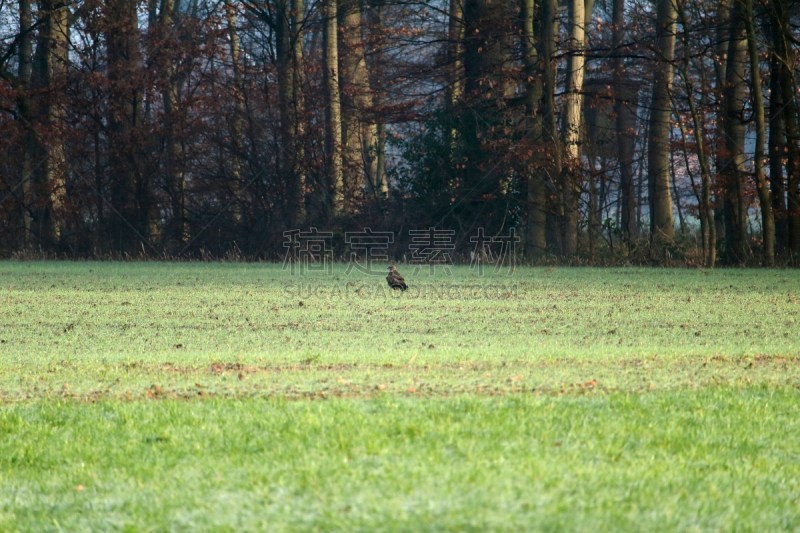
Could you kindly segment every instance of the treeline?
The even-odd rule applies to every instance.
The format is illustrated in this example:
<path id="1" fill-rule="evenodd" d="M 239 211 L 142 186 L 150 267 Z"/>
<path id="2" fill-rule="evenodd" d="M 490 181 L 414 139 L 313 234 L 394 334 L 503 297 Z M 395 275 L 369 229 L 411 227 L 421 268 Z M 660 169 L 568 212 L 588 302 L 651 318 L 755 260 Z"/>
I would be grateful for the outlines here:
<path id="1" fill-rule="evenodd" d="M 513 228 L 524 237 L 517 250 L 526 261 L 691 263 L 696 264 L 794 264 L 800 256 L 800 119 L 798 97 L 800 5 L 790 0 L 369 0 L 215 0 L 24 0 L 0 3 L 0 256 L 282 258 L 290 230 L 316 228 L 332 232 L 339 255 L 348 257 L 343 233 L 368 229 L 396 234 L 389 251 L 399 258 L 408 247 L 408 229 L 433 228 L 455 231 L 453 255 L 468 257 L 476 232 L 500 236 Z"/>

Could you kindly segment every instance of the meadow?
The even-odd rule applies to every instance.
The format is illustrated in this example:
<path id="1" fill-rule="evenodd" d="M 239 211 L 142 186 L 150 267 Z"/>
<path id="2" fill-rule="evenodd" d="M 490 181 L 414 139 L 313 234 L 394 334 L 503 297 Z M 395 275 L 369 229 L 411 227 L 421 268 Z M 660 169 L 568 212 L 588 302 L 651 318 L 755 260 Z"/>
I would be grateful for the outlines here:
<path id="1" fill-rule="evenodd" d="M 479 272 L 464 266 L 431 271 L 398 264 L 411 288 L 403 294 L 387 289 L 381 264 L 369 273 L 334 264 L 330 270 L 292 271 L 276 264 L 207 263 L 0 262 L 0 531 L 192 530 L 249 531 L 546 530 L 797 530 L 800 526 L 800 330 L 800 276 L 792 270 L 738 270 L 539 268 Z"/>

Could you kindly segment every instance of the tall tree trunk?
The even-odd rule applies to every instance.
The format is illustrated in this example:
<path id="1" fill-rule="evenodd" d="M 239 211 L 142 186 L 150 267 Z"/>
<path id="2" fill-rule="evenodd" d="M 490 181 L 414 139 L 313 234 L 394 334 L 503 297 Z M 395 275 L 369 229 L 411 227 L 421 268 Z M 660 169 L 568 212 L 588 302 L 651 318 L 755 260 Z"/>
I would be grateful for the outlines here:
<path id="1" fill-rule="evenodd" d="M 560 192 L 563 188 L 555 186 L 562 174 L 562 166 L 563 154 L 557 131 L 555 99 L 556 83 L 555 42 L 556 30 L 557 0 L 542 0 L 539 31 L 538 50 L 542 79 L 542 99 L 541 103 L 542 123 L 542 142 L 548 162 L 542 170 L 546 188 L 557 191 L 559 197 L 548 195 L 545 207 L 547 214 L 546 231 L 549 248 L 557 250 L 563 255 L 565 251 L 561 232 L 559 228 L 564 218 L 563 208 L 564 204 Z"/>
<path id="2" fill-rule="evenodd" d="M 140 81 L 142 69 L 142 59 L 140 50 L 137 5 L 136 0 L 109 0 L 105 5 L 105 25 L 107 46 L 109 85 L 109 165 L 111 181 L 111 204 L 113 208 L 109 228 L 114 250 L 123 253 L 137 253 L 151 240 L 150 225 L 153 207 L 150 177 L 143 174 L 141 167 L 142 163 L 140 154 L 143 99 Z"/>
<path id="3" fill-rule="evenodd" d="M 370 115 L 373 111 L 373 99 L 362 34 L 363 27 L 360 0 L 340 0 L 340 80 L 342 119 L 343 160 L 345 193 L 345 200 L 349 210 L 353 210 L 365 191 L 373 194 L 378 190 L 377 177 L 377 127 Z"/>
<path id="4" fill-rule="evenodd" d="M 785 136 L 786 166 L 786 188 L 788 248 L 793 255 L 800 255 L 800 125 L 798 121 L 798 103 L 795 91 L 797 86 L 793 67 L 796 61 L 796 52 L 792 45 L 793 37 L 789 19 L 789 10 L 790 2 L 786 0 L 770 0 L 770 11 L 773 41 L 773 51 L 778 67 L 776 83 L 779 87 L 779 96 Z"/>
<path id="5" fill-rule="evenodd" d="M 375 158 L 375 170 L 374 183 L 369 185 L 375 188 L 370 192 L 379 200 L 386 200 L 388 196 L 388 183 L 386 173 L 386 156 L 385 152 L 386 142 L 386 123 L 377 116 L 373 116 L 372 120 L 376 122 L 375 129 L 376 138 L 373 157 Z M 384 67 L 385 57 L 383 46 L 372 47 L 371 60 L 367 65 L 370 75 L 372 87 L 373 108 L 378 111 L 384 103 L 385 91 L 381 89 L 381 82 L 387 74 Z M 370 4 L 368 22 L 373 31 L 379 34 L 383 32 L 384 24 L 384 13 L 385 7 L 382 0 L 374 0 Z"/>
<path id="6" fill-rule="evenodd" d="M 293 33 L 292 5 L 289 0 L 282 0 L 275 3 L 275 29 L 280 127 L 280 141 L 281 147 L 278 154 L 278 170 L 284 182 L 286 191 L 286 218 L 291 228 L 295 228 L 299 222 L 302 202 L 302 186 L 296 172 L 298 168 L 296 148 L 299 143 L 296 136 L 297 128 L 297 120 L 295 100 L 298 91 L 295 85 L 297 77 L 294 71 L 296 65 L 294 48 L 298 42 Z"/>
<path id="7" fill-rule="evenodd" d="M 39 136 L 39 149 L 42 159 L 38 169 L 33 173 L 35 180 L 32 186 L 33 198 L 33 233 L 39 245 L 50 249 L 59 243 L 64 225 L 64 205 L 66 198 L 67 158 L 63 131 L 66 117 L 66 89 L 68 61 L 68 25 L 69 7 L 62 2 L 55 0 L 41 0 L 40 5 L 40 15 L 43 21 L 37 47 L 34 76 L 42 90 L 42 96 L 37 107 L 41 123 L 44 127 L 44 134 Z"/>
<path id="8" fill-rule="evenodd" d="M 455 111 L 463 94 L 463 43 L 464 39 L 463 0 L 449 0 L 448 25 L 448 45 L 447 49 L 448 59 L 448 79 L 446 103 L 448 113 Z"/>
<path id="9" fill-rule="evenodd" d="M 535 0 L 522 0 L 521 4 L 522 18 L 522 41 L 524 53 L 524 72 L 526 95 L 526 132 L 532 143 L 541 144 L 543 128 L 540 107 L 542 88 L 541 64 L 537 52 L 535 37 Z M 533 165 L 524 170 L 527 178 L 525 260 L 534 261 L 546 252 L 546 202 L 545 171 L 546 155 L 542 153 L 534 156 Z"/>
<path id="10" fill-rule="evenodd" d="M 753 4 L 752 0 L 737 0 L 741 3 L 744 14 L 751 74 L 751 97 L 756 126 L 756 141 L 754 157 L 755 177 L 759 199 L 762 218 L 763 261 L 766 266 L 773 266 L 775 257 L 775 226 L 770 187 L 764 172 L 764 144 L 766 136 L 765 115 L 758 53 L 754 25 Z"/>
<path id="11" fill-rule="evenodd" d="M 236 21 L 236 12 L 233 0 L 225 0 L 225 9 L 229 43 L 229 49 L 234 87 L 232 93 L 233 101 L 233 115 L 230 120 L 232 157 L 230 157 L 231 163 L 231 180 L 230 189 L 233 197 L 232 201 L 231 218 L 235 224 L 240 224 L 243 217 L 242 207 L 244 186 L 242 172 L 242 163 L 244 151 L 245 108 L 243 77 L 241 61 L 240 44 Z"/>
<path id="12" fill-rule="evenodd" d="M 769 131 L 768 143 L 769 163 L 769 176 L 772 199 L 773 213 L 776 226 L 776 254 L 780 254 L 788 243 L 787 211 L 786 200 L 786 185 L 784 175 L 784 162 L 787 146 L 785 137 L 784 108 L 781 90 L 781 80 L 782 60 L 777 51 L 781 46 L 782 36 L 780 28 L 772 18 L 770 26 L 770 33 L 772 40 L 772 48 L 770 52 Z"/>
<path id="13" fill-rule="evenodd" d="M 725 189 L 724 198 L 726 261 L 731 264 L 743 263 L 747 258 L 747 250 L 746 204 L 744 194 L 744 181 L 746 173 L 744 147 L 746 125 L 744 114 L 747 102 L 747 81 L 745 77 L 745 67 L 747 60 L 747 46 L 745 35 L 743 6 L 741 2 L 735 0 L 731 9 L 725 83 L 723 91 L 723 99 L 724 111 L 723 120 L 725 139 L 724 156 L 721 161 L 722 165 L 719 170 L 723 178 L 723 184 Z"/>
<path id="14" fill-rule="evenodd" d="M 630 246 L 631 242 L 637 239 L 639 231 L 636 214 L 636 193 L 633 175 L 633 165 L 635 142 L 636 114 L 634 110 L 637 103 L 631 99 L 639 95 L 632 85 L 626 82 L 626 74 L 624 62 L 623 45 L 625 24 L 624 13 L 625 0 L 614 0 L 613 12 L 612 48 L 614 53 L 613 68 L 614 90 L 614 113 L 616 117 L 617 155 L 620 175 L 620 181 L 621 225 L 624 242 Z"/>
<path id="15" fill-rule="evenodd" d="M 344 194 L 342 152 L 342 127 L 341 102 L 339 84 L 339 62 L 338 43 L 337 0 L 324 0 L 323 6 L 324 28 L 323 36 L 324 44 L 324 74 L 326 94 L 326 174 L 327 180 L 325 194 L 326 217 L 330 219 L 338 217 L 344 211 Z"/>
<path id="16" fill-rule="evenodd" d="M 181 248 L 189 241 L 189 233 L 186 200 L 183 143 L 180 137 L 179 115 L 181 87 L 183 83 L 181 74 L 176 71 L 169 53 L 165 53 L 162 63 L 162 72 L 163 80 L 162 97 L 164 105 L 164 117 L 166 162 L 165 163 L 167 189 L 170 195 L 172 218 L 169 238 Z M 178 15 L 181 5 L 181 0 L 161 0 L 161 4 L 158 23 L 164 43 L 176 43 L 175 39 L 167 38 L 170 34 L 175 32 L 179 24 Z"/>
<path id="17" fill-rule="evenodd" d="M 584 0 L 570 0 L 568 4 L 569 8 L 569 34 L 567 64 L 567 72 L 564 125 L 565 163 L 563 168 L 562 179 L 564 210 L 563 242 L 565 255 L 574 255 L 577 250 L 579 212 L 578 203 L 580 194 L 581 156 L 580 151 L 583 98 L 582 92 L 585 68 L 585 34 L 586 12 Z"/>
<path id="18" fill-rule="evenodd" d="M 293 191 L 294 196 L 293 200 L 295 211 L 291 214 L 296 226 L 306 219 L 306 201 L 305 140 L 306 130 L 305 103 L 303 86 L 304 74 L 303 44 L 304 40 L 303 25 L 304 15 L 304 0 L 291 0 L 291 23 L 290 27 L 292 36 L 292 73 L 294 78 L 292 83 L 293 95 L 292 99 L 293 111 L 293 141 L 295 145 L 292 174 L 294 178 Z"/>
<path id="19" fill-rule="evenodd" d="M 717 13 L 715 43 L 714 52 L 717 59 L 714 64 L 716 82 L 714 86 L 716 105 L 714 110 L 717 117 L 715 126 L 714 147 L 714 164 L 716 172 L 714 187 L 715 192 L 714 209 L 714 224 L 717 241 L 713 244 L 717 250 L 726 233 L 725 222 L 725 196 L 726 192 L 724 169 L 727 164 L 725 125 L 725 89 L 727 77 L 727 57 L 730 35 L 731 0 L 720 0 L 717 6 Z"/>
<path id="20" fill-rule="evenodd" d="M 20 35 L 18 49 L 18 66 L 17 79 L 19 91 L 17 106 L 24 123 L 23 152 L 20 164 L 20 188 L 22 192 L 19 204 L 20 209 L 21 233 L 18 243 L 27 250 L 32 244 L 31 234 L 32 228 L 31 208 L 32 202 L 32 184 L 34 169 L 34 160 L 36 156 L 36 142 L 33 124 L 36 120 L 33 99 L 31 99 L 33 38 L 33 27 L 32 8 L 30 0 L 19 0 L 19 21 Z"/>
<path id="21" fill-rule="evenodd" d="M 713 268 L 716 263 L 716 233 L 711 195 L 711 186 L 712 180 L 710 168 L 705 142 L 704 125 L 694 99 L 695 89 L 689 71 L 690 56 L 689 37 L 689 27 L 684 6 L 679 12 L 682 27 L 683 47 L 684 56 L 679 71 L 686 88 L 689 111 L 692 122 L 691 128 L 696 147 L 701 176 L 701 191 L 699 199 L 699 214 L 701 229 L 701 237 L 704 267 Z"/>
<path id="22" fill-rule="evenodd" d="M 650 193 L 651 237 L 653 245 L 657 248 L 674 241 L 674 230 L 670 184 L 670 163 L 671 100 L 670 95 L 673 77 L 673 65 L 675 49 L 676 11 L 674 0 L 658 0 L 656 18 L 656 51 L 660 56 L 655 68 L 649 127 L 648 152 L 649 185 Z"/>

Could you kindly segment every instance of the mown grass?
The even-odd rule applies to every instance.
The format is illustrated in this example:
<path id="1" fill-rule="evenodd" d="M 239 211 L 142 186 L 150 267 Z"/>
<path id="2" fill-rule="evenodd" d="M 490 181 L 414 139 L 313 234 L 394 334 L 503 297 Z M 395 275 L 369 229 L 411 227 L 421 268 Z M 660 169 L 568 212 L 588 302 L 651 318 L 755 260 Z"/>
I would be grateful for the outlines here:
<path id="1" fill-rule="evenodd" d="M 403 294 L 389 292 L 382 277 L 344 270 L 296 275 L 273 264 L 66 263 L 0 262 L 0 530 L 365 530 L 797 530 L 800 526 L 800 452 L 797 410 L 800 397 L 800 276 L 789 270 L 517 269 L 512 275 L 451 267 L 450 275 L 400 268 L 413 289 Z"/>

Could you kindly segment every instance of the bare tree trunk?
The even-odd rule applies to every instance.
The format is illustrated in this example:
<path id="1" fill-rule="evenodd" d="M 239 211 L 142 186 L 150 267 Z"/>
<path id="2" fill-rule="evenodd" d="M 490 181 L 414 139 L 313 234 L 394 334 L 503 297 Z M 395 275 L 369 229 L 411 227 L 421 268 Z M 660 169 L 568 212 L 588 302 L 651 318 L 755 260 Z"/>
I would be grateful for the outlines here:
<path id="1" fill-rule="evenodd" d="M 339 7 L 341 16 L 340 31 L 340 86 L 341 94 L 343 154 L 345 197 L 348 210 L 352 211 L 365 190 L 374 193 L 377 189 L 377 160 L 376 156 L 377 140 L 377 130 L 375 122 L 369 115 L 373 110 L 373 101 L 371 84 L 366 61 L 364 42 L 362 36 L 362 18 L 359 0 L 340 0 Z"/>
<path id="2" fill-rule="evenodd" d="M 140 153 L 143 100 L 139 79 L 142 68 L 142 61 L 139 39 L 137 4 L 136 0 L 110 0 L 104 4 L 109 78 L 109 165 L 111 180 L 111 203 L 113 207 L 109 227 L 115 250 L 124 253 L 134 253 L 139 251 L 145 242 L 150 243 L 150 224 L 152 204 L 149 176 L 144 176 L 141 167 Z"/>
<path id="3" fill-rule="evenodd" d="M 787 147 L 785 136 L 785 131 L 781 85 L 782 58 L 778 55 L 777 51 L 783 38 L 779 28 L 773 19 L 770 26 L 770 32 L 773 46 L 770 52 L 769 131 L 768 145 L 769 159 L 769 178 L 772 197 L 773 214 L 776 226 L 776 254 L 780 254 L 788 243 L 787 211 L 786 200 L 786 185 L 784 177 L 784 160 Z"/>
<path id="4" fill-rule="evenodd" d="M 386 122 L 374 113 L 370 120 L 375 122 L 375 146 L 373 152 L 375 171 L 374 182 L 369 185 L 373 187 L 372 193 L 374 197 L 380 200 L 386 200 L 388 196 L 388 183 L 386 173 L 386 159 L 385 154 L 386 138 Z M 371 54 L 372 60 L 366 64 L 370 75 L 372 88 L 373 108 L 378 111 L 384 103 L 385 91 L 381 90 L 381 82 L 387 74 L 384 68 L 384 50 L 383 46 L 373 47 Z M 379 0 L 370 3 L 369 15 L 368 19 L 370 27 L 374 31 L 379 34 L 383 31 L 384 23 L 384 3 Z"/>
<path id="5" fill-rule="evenodd" d="M 742 3 L 736 0 L 732 7 L 729 32 L 725 83 L 723 92 L 725 145 L 724 154 L 719 171 L 723 178 L 725 190 L 724 200 L 726 250 L 726 260 L 730 263 L 742 263 L 747 257 L 747 244 L 746 207 L 744 195 L 745 158 L 744 149 L 745 131 L 746 127 L 744 113 L 747 96 L 747 82 L 745 72 L 747 45 L 745 37 L 744 18 Z"/>
<path id="6" fill-rule="evenodd" d="M 67 158 L 63 131 L 66 114 L 66 90 L 68 62 L 68 25 L 69 7 L 55 0 L 41 0 L 40 11 L 43 22 L 36 54 L 34 76 L 43 91 L 40 104 L 36 106 L 45 134 L 40 136 L 38 144 L 42 159 L 41 167 L 33 171 L 34 180 L 31 191 L 33 196 L 32 211 L 33 234 L 40 245 L 49 248 L 59 243 L 64 225 L 64 205 L 66 198 Z"/>
<path id="7" fill-rule="evenodd" d="M 239 224 L 242 220 L 243 215 L 242 211 L 243 191 L 242 160 L 244 149 L 244 125 L 245 109 L 243 79 L 240 52 L 240 44 L 236 21 L 236 12 L 232 0 L 225 0 L 225 10 L 229 42 L 229 46 L 234 87 L 232 94 L 234 108 L 230 126 L 231 130 L 231 143 L 233 151 L 231 159 L 231 192 L 233 196 L 232 211 L 231 215 L 234 223 Z"/>
<path id="8" fill-rule="evenodd" d="M 293 7 L 289 0 L 282 0 L 275 3 L 275 29 L 280 127 L 280 149 L 278 153 L 278 171 L 285 185 L 286 195 L 286 219 L 292 228 L 297 226 L 302 208 L 302 185 L 298 174 L 298 158 L 296 149 L 299 143 L 297 136 L 297 107 L 295 101 L 299 89 L 295 85 L 299 78 L 294 71 L 297 65 L 295 47 L 299 44 L 294 34 Z"/>
<path id="9" fill-rule="evenodd" d="M 755 177 L 759 198 L 762 220 L 763 254 L 763 261 L 766 266 L 773 266 L 775 257 L 775 226 L 770 187 L 764 172 L 764 144 L 766 136 L 765 116 L 758 53 L 753 18 L 753 0 L 737 0 L 743 3 L 751 73 L 751 94 L 756 126 L 756 141 L 754 159 Z"/>
<path id="10" fill-rule="evenodd" d="M 33 126 L 35 119 L 34 104 L 30 94 L 32 80 L 33 24 L 31 4 L 30 0 L 19 0 L 19 20 L 20 36 L 18 48 L 18 69 L 17 80 L 20 88 L 17 106 L 24 123 L 23 155 L 20 167 L 20 179 L 22 195 L 19 204 L 20 208 L 21 232 L 19 241 L 23 248 L 28 249 L 32 243 L 31 237 L 32 225 L 31 208 L 33 200 L 32 195 L 32 185 L 36 147 L 36 141 Z"/>
<path id="11" fill-rule="evenodd" d="M 800 254 L 800 125 L 798 121 L 798 105 L 795 91 L 797 84 L 793 67 L 796 61 L 796 52 L 792 45 L 793 36 L 789 20 L 789 0 L 770 0 L 770 14 L 772 21 L 773 51 L 777 63 L 776 84 L 779 88 L 780 110 L 782 116 L 785 135 L 786 175 L 786 186 L 787 218 L 786 227 L 788 250 L 795 255 Z"/>
<path id="12" fill-rule="evenodd" d="M 162 89 L 162 97 L 164 105 L 166 168 L 166 181 L 171 203 L 172 214 L 170 239 L 181 248 L 190 239 L 186 203 L 183 144 L 180 138 L 179 114 L 182 77 L 175 69 L 168 54 L 162 62 L 164 85 Z M 159 18 L 158 22 L 162 38 L 165 38 L 179 26 L 178 16 L 181 6 L 181 0 L 161 0 Z M 164 42 L 174 42 L 171 38 Z"/>
<path id="13" fill-rule="evenodd" d="M 714 220 L 715 234 L 719 242 L 726 234 L 725 221 L 725 198 L 726 190 L 723 170 L 727 164 L 725 128 L 725 98 L 724 93 L 727 77 L 727 57 L 730 35 L 731 0 L 720 0 L 717 7 L 716 33 L 715 37 L 716 45 L 714 49 L 715 55 L 719 59 L 714 62 L 716 83 L 714 84 L 716 105 L 715 110 L 717 116 L 714 143 L 714 159 L 716 174 L 714 187 L 716 191 L 714 203 Z M 719 243 L 715 241 L 714 246 L 718 248 Z"/>
<path id="14" fill-rule="evenodd" d="M 565 154 L 565 163 L 562 175 L 562 181 L 564 208 L 564 230 L 563 239 L 565 256 L 574 255 L 577 250 L 578 224 L 579 216 L 578 202 L 580 193 L 581 156 L 580 149 L 583 100 L 582 90 L 584 77 L 585 53 L 585 32 L 586 14 L 584 0 L 569 0 L 569 34 L 567 64 L 567 82 L 565 104 L 565 130 L 564 134 Z"/>
<path id="15" fill-rule="evenodd" d="M 542 115 L 539 109 L 542 95 L 542 81 L 541 70 L 550 69 L 547 63 L 542 69 L 535 42 L 535 7 L 534 0 L 521 0 L 522 18 L 522 41 L 524 53 L 524 63 L 526 86 L 526 110 L 527 134 L 534 143 L 541 143 L 543 130 Z M 546 252 L 546 192 L 544 172 L 547 158 L 546 154 L 540 154 L 534 157 L 534 168 L 528 167 L 525 171 L 527 179 L 525 260 L 534 261 Z"/>
<path id="16" fill-rule="evenodd" d="M 716 262 L 716 234 L 713 209 L 711 201 L 711 175 L 708 157 L 706 153 L 705 144 L 704 126 L 702 122 L 694 100 L 694 85 L 689 73 L 690 50 L 688 44 L 689 39 L 687 21 L 684 9 L 680 9 L 679 14 L 681 18 L 684 57 L 679 71 L 686 87 L 687 97 L 690 116 L 692 120 L 692 131 L 695 141 L 701 176 L 701 192 L 699 200 L 699 215 L 701 227 L 701 237 L 704 267 L 713 268 Z"/>
<path id="17" fill-rule="evenodd" d="M 463 0 L 449 0 L 448 27 L 448 80 L 446 104 L 448 107 L 448 112 L 452 112 L 456 109 L 464 91 L 463 85 L 464 81 L 463 62 L 462 58 L 463 54 L 464 27 L 463 20 Z"/>
<path id="18" fill-rule="evenodd" d="M 648 152 L 651 228 L 651 241 L 656 248 L 674 242 L 674 229 L 670 188 L 670 162 L 671 100 L 670 95 L 673 76 L 673 66 L 675 46 L 676 11 L 674 0 L 658 0 L 656 19 L 656 49 L 660 56 L 655 70 L 649 126 Z"/>
<path id="19" fill-rule="evenodd" d="M 613 7 L 613 21 L 612 48 L 614 52 L 613 73 L 615 95 L 614 108 L 616 119 L 617 154 L 620 176 L 620 183 L 621 225 L 624 241 L 630 246 L 631 242 L 637 239 L 639 231 L 636 214 L 636 194 L 633 176 L 633 164 L 635 141 L 636 115 L 632 109 L 637 103 L 629 100 L 632 93 L 636 94 L 636 90 L 626 85 L 626 76 L 622 46 L 625 25 L 624 14 L 624 0 L 614 0 Z"/>
<path id="20" fill-rule="evenodd" d="M 557 131 L 555 99 L 556 83 L 555 43 L 557 6 L 556 0 L 542 0 L 541 9 L 541 20 L 539 46 L 539 60 L 542 66 L 542 137 L 546 156 L 549 162 L 543 169 L 543 174 L 546 190 L 549 183 L 551 190 L 561 191 L 561 187 L 556 187 L 556 182 L 560 179 L 562 172 L 562 151 Z M 564 217 L 563 209 L 564 205 L 563 198 L 555 198 L 548 195 L 545 206 L 547 214 L 546 231 L 550 241 L 549 246 L 564 254 L 563 240 L 560 227 Z"/>
<path id="21" fill-rule="evenodd" d="M 295 195 L 296 209 L 293 215 L 296 224 L 300 224 L 306 217 L 306 201 L 305 141 L 306 129 L 305 106 L 303 83 L 304 64 L 303 55 L 303 36 L 304 0 L 291 0 L 291 26 L 293 59 L 292 71 L 294 78 L 292 85 L 293 91 L 292 102 L 293 106 L 294 144 L 295 142 L 293 174 L 295 181 L 293 190 Z"/>
<path id="22" fill-rule="evenodd" d="M 342 154 L 342 125 L 341 104 L 339 84 L 339 64 L 338 43 L 337 0 L 324 0 L 323 8 L 324 26 L 323 38 L 324 42 L 324 73 L 326 93 L 326 156 L 327 192 L 325 204 L 327 218 L 335 218 L 342 214 L 344 209 L 344 192 Z"/>

